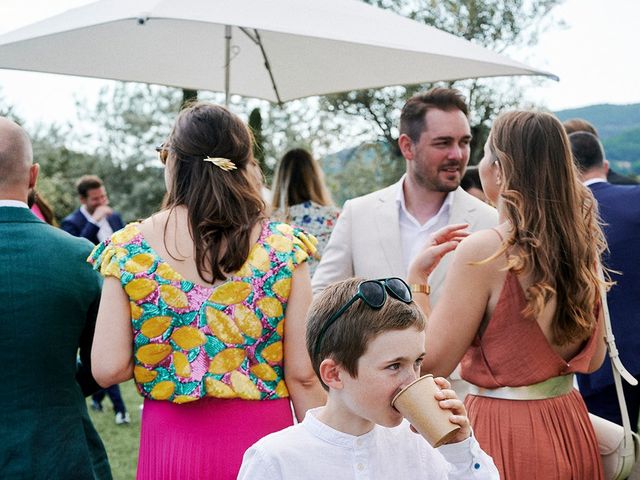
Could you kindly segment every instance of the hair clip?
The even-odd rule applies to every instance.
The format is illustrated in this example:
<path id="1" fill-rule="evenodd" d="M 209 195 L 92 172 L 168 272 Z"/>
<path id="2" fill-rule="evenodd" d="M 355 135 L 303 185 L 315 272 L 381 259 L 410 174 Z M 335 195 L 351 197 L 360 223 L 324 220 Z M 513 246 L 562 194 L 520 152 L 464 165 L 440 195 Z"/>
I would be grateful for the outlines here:
<path id="1" fill-rule="evenodd" d="M 204 162 L 210 162 L 225 171 L 228 171 L 237 169 L 236 165 L 230 160 L 226 158 L 218 157 L 208 157 L 204 158 Z"/>

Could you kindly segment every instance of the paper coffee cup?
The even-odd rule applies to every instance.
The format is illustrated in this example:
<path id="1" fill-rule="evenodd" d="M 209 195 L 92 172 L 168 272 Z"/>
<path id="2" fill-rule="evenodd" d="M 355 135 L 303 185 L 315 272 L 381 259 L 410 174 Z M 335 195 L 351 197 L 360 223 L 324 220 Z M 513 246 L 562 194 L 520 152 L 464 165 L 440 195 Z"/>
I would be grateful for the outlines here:
<path id="1" fill-rule="evenodd" d="M 436 448 L 448 442 L 458 431 L 462 427 L 450 422 L 451 411 L 440 408 L 439 402 L 434 396 L 440 389 L 434 380 L 433 375 L 427 374 L 417 379 L 397 393 L 391 403 L 392 407 L 396 408 L 432 446 Z"/>

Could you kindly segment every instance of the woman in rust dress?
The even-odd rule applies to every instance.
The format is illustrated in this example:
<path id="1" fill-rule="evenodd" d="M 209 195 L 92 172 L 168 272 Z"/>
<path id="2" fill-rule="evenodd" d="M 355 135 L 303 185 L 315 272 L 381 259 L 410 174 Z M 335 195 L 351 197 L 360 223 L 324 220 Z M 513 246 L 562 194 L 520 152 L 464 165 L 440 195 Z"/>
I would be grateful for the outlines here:
<path id="1" fill-rule="evenodd" d="M 491 455 L 504 479 L 602 479 L 602 469 L 597 443 L 585 405 L 578 391 L 573 388 L 573 374 L 593 372 L 603 363 L 605 351 L 598 297 L 602 284 L 596 267 L 605 245 L 593 198 L 577 177 L 566 135 L 560 122 L 552 115 L 535 112 L 508 112 L 496 118 L 479 167 L 485 193 L 498 209 L 501 222 L 496 229 L 477 232 L 462 241 L 457 247 L 441 298 L 429 316 L 427 331 L 427 354 L 422 368 L 425 372 L 446 376 L 461 362 L 463 378 L 472 384 L 472 392 L 465 401 L 476 437 L 483 449 Z M 447 241 L 451 236 L 440 234 L 414 261 L 410 268 L 409 283 L 424 283 L 441 253 L 456 247 L 456 242 Z M 430 308 L 428 295 L 417 293 L 416 298 L 428 314 Z"/>

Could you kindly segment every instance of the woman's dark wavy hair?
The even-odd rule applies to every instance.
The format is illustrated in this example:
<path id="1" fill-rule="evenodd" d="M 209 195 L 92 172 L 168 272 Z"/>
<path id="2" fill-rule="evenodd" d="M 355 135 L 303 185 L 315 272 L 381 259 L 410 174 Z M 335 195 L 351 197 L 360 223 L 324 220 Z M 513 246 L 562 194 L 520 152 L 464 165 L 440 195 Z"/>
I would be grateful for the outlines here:
<path id="1" fill-rule="evenodd" d="M 226 278 L 226 273 L 238 271 L 247 259 L 251 246 L 251 237 L 254 226 L 265 218 L 265 206 L 252 168 L 257 168 L 252 152 L 253 136 L 241 119 L 222 106 L 204 102 L 198 102 L 186 106 L 179 114 L 167 141 L 168 157 L 167 168 L 171 168 L 170 183 L 163 207 L 171 210 L 181 205 L 187 208 L 191 235 L 195 245 L 195 260 L 200 277 L 213 283 Z M 203 160 L 208 157 L 221 157 L 231 160 L 238 169 L 227 171 L 209 162 Z"/>

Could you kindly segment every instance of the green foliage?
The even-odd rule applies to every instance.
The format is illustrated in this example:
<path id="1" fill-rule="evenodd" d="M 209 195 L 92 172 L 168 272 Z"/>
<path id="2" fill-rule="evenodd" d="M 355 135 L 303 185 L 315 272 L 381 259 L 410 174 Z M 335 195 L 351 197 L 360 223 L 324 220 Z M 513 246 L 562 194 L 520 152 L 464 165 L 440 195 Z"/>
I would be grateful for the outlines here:
<path id="1" fill-rule="evenodd" d="M 112 206 L 122 214 L 126 222 L 146 217 L 159 208 L 165 192 L 163 169 L 153 148 L 165 139 L 183 100 L 183 92 L 177 89 L 133 84 L 117 84 L 114 88 L 103 88 L 95 105 L 88 105 L 77 102 L 78 113 L 83 125 L 89 132 L 84 134 L 69 127 L 39 125 L 29 132 L 33 145 L 34 159 L 41 167 L 37 190 L 52 207 L 58 221 L 78 207 L 79 203 L 75 189 L 75 181 L 84 174 L 96 174 L 102 178 L 107 188 Z M 0 98 L 0 114 L 23 123 L 14 113 L 14 109 Z"/>
<path id="2" fill-rule="evenodd" d="M 195 102 L 198 100 L 198 92 L 197 90 L 189 89 L 182 89 L 182 99 L 181 106 L 184 106 L 190 103 Z"/>
<path id="3" fill-rule="evenodd" d="M 308 99 L 289 102 L 281 106 L 270 104 L 265 104 L 260 107 L 262 122 L 262 133 L 264 152 L 263 172 L 268 173 L 274 171 L 280 159 L 287 150 L 298 147 L 307 149 L 316 155 L 321 152 L 345 148 L 344 139 L 348 139 L 350 145 L 357 142 L 357 134 L 352 135 L 348 125 L 346 126 L 331 112 L 320 109 L 315 99 Z"/>
<path id="4" fill-rule="evenodd" d="M 640 127 L 632 129 L 629 129 L 614 137 L 612 137 L 603 142 L 607 159 L 612 160 L 624 161 L 629 162 L 630 166 L 627 170 L 634 172 L 636 175 L 640 174 Z"/>
<path id="5" fill-rule="evenodd" d="M 405 168 L 404 160 L 395 154 L 394 149 L 388 143 L 382 141 L 378 142 L 362 144 L 339 155 L 330 155 L 322 159 L 321 164 L 323 169 L 327 174 L 327 186 L 333 194 L 333 200 L 338 205 L 343 205 L 346 200 L 369 193 L 374 190 L 381 189 L 395 182 L 403 175 Z"/>
<path id="6" fill-rule="evenodd" d="M 562 121 L 574 118 L 580 118 L 588 121 L 594 125 L 600 138 L 605 141 L 612 137 L 617 136 L 628 130 L 636 129 L 640 128 L 640 103 L 623 105 L 602 104 L 589 106 L 576 109 L 568 109 L 555 112 L 555 115 Z"/>
<path id="7" fill-rule="evenodd" d="M 96 412 L 90 409 L 91 397 L 87 398 L 87 405 L 91 419 L 103 442 L 106 449 L 114 480 L 135 480 L 138 459 L 141 415 L 140 407 L 144 401 L 137 391 L 133 380 L 120 384 L 122 397 L 131 418 L 131 424 L 115 425 L 115 415 L 112 409 L 112 404 L 107 396 L 103 401 L 103 412 Z"/>
<path id="8" fill-rule="evenodd" d="M 252 109 L 249 115 L 248 125 L 253 135 L 254 142 L 253 149 L 253 153 L 264 175 L 267 182 L 270 183 L 274 172 L 273 166 L 268 165 L 265 160 L 265 149 L 264 145 L 265 139 L 263 133 L 263 126 L 260 108 L 257 107 Z"/>
<path id="9" fill-rule="evenodd" d="M 6 102 L 6 100 L 3 96 L 1 86 L 0 88 L 0 116 L 5 117 L 9 119 L 14 121 L 20 125 L 21 125 L 25 122 L 16 114 L 14 107 Z"/>
<path id="10" fill-rule="evenodd" d="M 583 119 L 594 125 L 603 144 L 607 159 L 612 163 L 612 167 L 618 172 L 636 175 L 640 175 L 640 103 L 635 104 L 621 105 L 604 104 L 595 105 L 574 109 L 570 109 L 554 112 L 561 121 L 577 118 Z"/>
<path id="11" fill-rule="evenodd" d="M 538 36 L 543 25 L 541 21 L 561 0 L 424 0 L 411 2 L 416 8 L 410 13 L 410 17 L 417 21 L 475 42 L 487 47 L 496 52 L 502 52 L 515 45 L 533 45 L 537 42 Z"/>
<path id="12" fill-rule="evenodd" d="M 54 125 L 35 131 L 32 135 L 34 162 L 40 163 L 40 172 L 36 189 L 45 200 L 52 206 L 55 216 L 59 221 L 78 207 L 78 201 L 75 186 L 76 179 L 89 172 L 104 176 L 104 163 L 98 157 L 68 149 L 65 145 L 65 140 L 68 134 L 59 127 Z"/>
<path id="13" fill-rule="evenodd" d="M 435 27 L 484 46 L 500 53 L 510 47 L 536 44 L 538 33 L 546 27 L 543 19 L 561 0 L 364 0 L 374 5 L 392 10 L 422 23 Z M 337 115 L 367 121 L 374 136 L 385 140 L 391 148 L 386 149 L 388 156 L 380 159 L 379 169 L 391 168 L 391 172 L 382 176 L 396 178 L 396 172 L 405 168 L 397 146 L 398 128 L 400 112 L 406 100 L 417 92 L 429 89 L 436 84 L 424 84 L 355 91 L 322 97 L 321 107 Z M 473 137 L 471 148 L 470 164 L 477 164 L 481 158 L 491 122 L 500 110 L 517 106 L 522 104 L 521 92 L 515 80 L 476 79 L 472 80 L 440 83 L 440 85 L 458 88 L 466 95 L 470 108 L 470 120 Z M 336 178 L 328 179 L 334 191 L 345 192 L 353 185 L 362 183 L 368 167 L 348 167 L 345 163 L 345 169 Z M 374 179 L 368 191 L 374 188 Z M 368 190 L 364 186 L 358 190 Z"/>
<path id="14" fill-rule="evenodd" d="M 160 207 L 165 191 L 163 169 L 158 161 L 154 148 L 166 138 L 184 99 L 184 91 L 172 88 L 134 84 L 119 84 L 115 87 L 103 89 L 94 107 L 79 106 L 80 116 L 95 128 L 84 142 L 94 146 L 93 156 L 101 159 L 92 172 L 102 177 L 108 189 L 112 206 L 121 213 L 126 222 L 147 217 Z"/>

